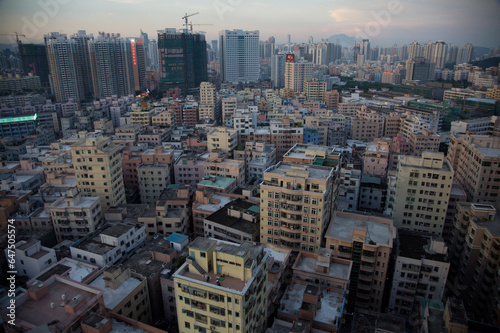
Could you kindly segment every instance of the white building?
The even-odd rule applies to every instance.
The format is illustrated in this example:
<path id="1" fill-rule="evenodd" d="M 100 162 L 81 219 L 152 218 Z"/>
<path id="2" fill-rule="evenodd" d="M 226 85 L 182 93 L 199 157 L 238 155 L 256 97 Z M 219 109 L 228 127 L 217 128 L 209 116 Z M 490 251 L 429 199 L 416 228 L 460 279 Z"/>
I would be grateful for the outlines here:
<path id="1" fill-rule="evenodd" d="M 73 259 L 84 261 L 102 267 L 112 265 L 134 249 L 141 245 L 146 239 L 145 226 L 138 227 L 123 223 L 117 223 L 102 231 L 97 235 L 91 238 L 85 239 L 77 243 L 70 247 L 71 255 Z"/>
<path id="2" fill-rule="evenodd" d="M 258 81 L 260 72 L 259 55 L 259 31 L 230 30 L 224 30 L 220 32 L 220 47 L 221 69 L 221 77 L 223 82 L 229 82 L 233 83 L 244 82 L 244 83 Z"/>
<path id="3" fill-rule="evenodd" d="M 31 279 L 57 261 L 55 250 L 42 246 L 40 240 L 33 239 L 29 241 L 19 241 L 15 246 L 15 269 L 9 269 L 9 271 L 16 271 L 18 276 L 26 276 Z M 8 256 L 8 249 L 4 249 L 6 258 L 10 258 L 13 256 Z"/>

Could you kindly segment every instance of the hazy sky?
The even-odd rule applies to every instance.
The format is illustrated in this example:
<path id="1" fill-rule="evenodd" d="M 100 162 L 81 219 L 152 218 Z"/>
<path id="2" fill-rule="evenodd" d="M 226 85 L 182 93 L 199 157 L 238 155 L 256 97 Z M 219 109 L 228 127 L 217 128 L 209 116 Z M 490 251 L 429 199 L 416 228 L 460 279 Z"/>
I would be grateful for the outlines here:
<path id="1" fill-rule="evenodd" d="M 195 30 L 206 31 L 208 41 L 216 39 L 221 29 L 260 30 L 261 41 L 273 35 L 279 43 L 286 42 L 287 34 L 291 34 L 292 42 L 305 42 L 310 35 L 317 41 L 335 34 L 343 33 L 351 36 L 368 37 L 373 45 L 390 46 L 395 43 L 399 45 L 408 44 L 415 40 L 422 42 L 442 40 L 446 42 L 463 45 L 469 42 L 476 46 L 496 47 L 500 45 L 500 0 L 328 0 L 274 0 L 262 1 L 240 0 L 191 0 L 187 1 L 165 0 L 0 0 L 0 34 L 16 32 L 28 35 L 21 39 L 26 42 L 42 42 L 44 33 L 59 31 L 70 35 L 81 29 L 95 34 L 99 31 L 120 33 L 128 37 L 139 36 L 139 28 L 149 34 L 149 38 L 156 38 L 156 30 L 169 27 L 182 28 L 184 13 L 200 13 L 190 18 L 194 24 L 212 24 L 205 26 L 194 26 Z M 10 42 L 6 36 L 0 36 L 0 43 Z"/>

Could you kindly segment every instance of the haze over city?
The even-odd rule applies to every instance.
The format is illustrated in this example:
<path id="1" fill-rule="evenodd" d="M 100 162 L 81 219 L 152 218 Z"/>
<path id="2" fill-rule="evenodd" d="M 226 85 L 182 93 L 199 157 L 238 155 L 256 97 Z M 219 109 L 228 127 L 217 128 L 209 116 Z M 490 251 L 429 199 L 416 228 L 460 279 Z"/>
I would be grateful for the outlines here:
<path id="1" fill-rule="evenodd" d="M 17 32 L 27 35 L 25 42 L 42 42 L 44 34 L 55 31 L 71 34 L 80 29 L 95 34 L 99 31 L 120 33 L 124 36 L 137 36 L 140 29 L 152 36 L 156 35 L 156 30 L 166 28 L 182 28 L 183 22 L 180 18 L 186 13 L 200 12 L 191 21 L 195 24 L 211 24 L 193 28 L 207 33 L 207 40 L 216 39 L 220 30 L 231 29 L 260 30 L 261 40 L 274 35 L 277 43 L 285 43 L 290 33 L 292 42 L 305 42 L 310 35 L 318 41 L 336 34 L 344 34 L 355 37 L 366 31 L 373 45 L 387 46 L 408 44 L 415 40 L 422 42 L 439 40 L 462 45 L 470 42 L 476 46 L 495 47 L 500 43 L 498 32 L 500 11 L 500 0 L 486 0 L 470 1 L 466 0 L 376 1 L 363 0 L 305 1 L 250 1 L 238 0 L 190 1 L 132 0 L 89 0 L 85 1 L 67 0 L 51 0 L 31 1 L 1 0 L 0 5 L 0 32 L 5 33 Z M 0 41 L 9 42 L 4 35 Z"/>

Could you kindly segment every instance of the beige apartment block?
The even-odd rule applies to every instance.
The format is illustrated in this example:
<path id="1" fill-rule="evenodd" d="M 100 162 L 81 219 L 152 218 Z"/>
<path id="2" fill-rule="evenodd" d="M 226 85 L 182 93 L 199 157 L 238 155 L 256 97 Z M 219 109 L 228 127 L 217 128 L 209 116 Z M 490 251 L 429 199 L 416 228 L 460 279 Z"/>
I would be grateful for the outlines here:
<path id="1" fill-rule="evenodd" d="M 343 212 L 335 212 L 325 237 L 326 241 L 326 248 L 332 250 L 335 258 L 353 260 L 350 276 L 348 310 L 351 311 L 356 307 L 377 311 L 381 310 L 385 286 L 388 277 L 387 272 L 394 241 L 396 237 L 396 229 L 393 225 L 393 221 L 389 218 Z"/>
<path id="2" fill-rule="evenodd" d="M 225 123 L 225 121 L 230 119 L 233 115 L 236 110 L 237 106 L 237 97 L 235 96 L 223 96 L 221 100 L 221 106 L 222 122 Z"/>
<path id="3" fill-rule="evenodd" d="M 366 174 L 385 178 L 387 174 L 388 167 L 389 161 L 390 141 L 386 140 L 376 140 L 378 141 L 371 142 L 367 144 L 364 159 L 363 174 Z"/>
<path id="4" fill-rule="evenodd" d="M 125 194 L 122 170 L 120 147 L 110 143 L 110 138 L 101 136 L 97 133 L 81 133 L 80 139 L 75 142 L 71 147 L 72 156 L 77 182 L 77 186 L 84 196 L 100 196 L 103 213 L 109 208 L 125 203 Z"/>
<path id="5" fill-rule="evenodd" d="M 154 116 L 155 112 L 154 108 L 148 106 L 143 104 L 141 105 L 134 104 L 133 106 L 132 104 L 132 110 L 130 113 L 131 124 L 140 124 L 144 126 L 151 126 L 152 124 L 152 117 Z"/>
<path id="6" fill-rule="evenodd" d="M 452 135 L 450 142 L 449 153 L 449 159 L 455 166 L 455 178 L 462 186 L 467 195 L 468 202 L 490 204 L 500 210 L 500 137 L 496 136 L 476 135 L 467 135 L 463 136 L 458 136 Z"/>
<path id="7" fill-rule="evenodd" d="M 265 332 L 268 309 L 268 271 L 269 253 L 264 251 L 264 245 L 255 245 L 251 243 L 234 244 L 198 237 L 188 246 L 189 256 L 184 264 L 173 274 L 177 307 L 178 328 L 180 332 L 249 332 L 256 333 Z"/>
<path id="8" fill-rule="evenodd" d="M 323 237 L 330 221 L 334 196 L 334 186 L 337 182 L 338 167 L 303 165 L 281 162 L 267 170 L 264 174 L 264 181 L 261 185 L 261 200 L 260 204 L 261 212 L 260 218 L 261 232 L 260 239 L 261 243 L 269 243 L 286 246 L 295 250 L 300 250 L 318 253 L 321 247 Z"/>
<path id="9" fill-rule="evenodd" d="M 210 130 L 207 135 L 207 141 L 208 149 L 210 152 L 215 150 L 219 150 L 228 153 L 233 151 L 237 147 L 238 143 L 238 131 L 224 127 L 217 127 Z"/>
<path id="10" fill-rule="evenodd" d="M 453 180 L 453 170 L 449 161 L 445 159 L 443 153 L 436 153 L 424 152 L 421 157 L 403 156 L 399 161 L 397 171 L 397 177 L 396 192 L 394 206 L 392 217 L 396 227 L 441 236 L 445 222 L 447 208 Z"/>
<path id="11" fill-rule="evenodd" d="M 314 67 L 313 63 L 301 59 L 296 62 L 287 62 L 285 65 L 285 90 L 292 91 L 296 93 L 300 93 L 304 91 L 304 82 L 312 78 L 313 71 Z"/>
<path id="12" fill-rule="evenodd" d="M 224 153 L 216 152 L 211 152 L 207 158 L 204 163 L 204 169 L 205 175 L 214 176 L 227 177 L 237 179 L 239 186 L 243 187 L 246 183 L 245 170 L 245 162 L 240 160 L 230 159 L 227 158 Z"/>
<path id="13" fill-rule="evenodd" d="M 370 141 L 371 140 L 382 137 L 383 133 L 384 122 L 384 118 L 375 111 L 366 109 L 366 107 L 362 107 L 356 114 L 356 118 L 351 120 L 351 139 L 356 140 Z"/>

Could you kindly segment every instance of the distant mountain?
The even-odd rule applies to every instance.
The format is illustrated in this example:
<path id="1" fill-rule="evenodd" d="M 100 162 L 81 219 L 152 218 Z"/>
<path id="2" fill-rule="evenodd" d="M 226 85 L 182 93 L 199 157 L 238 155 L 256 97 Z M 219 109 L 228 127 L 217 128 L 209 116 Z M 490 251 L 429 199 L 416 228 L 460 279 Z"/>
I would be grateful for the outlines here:
<path id="1" fill-rule="evenodd" d="M 490 49 L 486 47 L 474 46 L 474 56 L 480 58 L 485 55 L 488 54 Z"/>
<path id="2" fill-rule="evenodd" d="M 326 39 L 329 41 L 329 42 L 337 44 L 337 43 L 345 47 L 353 47 L 356 42 L 358 42 L 358 40 L 356 38 L 348 36 L 344 34 L 335 34 L 337 35 L 333 35 Z"/>
<path id="3" fill-rule="evenodd" d="M 483 69 L 483 70 L 490 67 L 494 67 L 499 66 L 500 62 L 500 57 L 492 57 L 494 58 L 490 58 L 478 61 L 472 61 L 471 63 L 472 65 L 477 66 Z"/>

